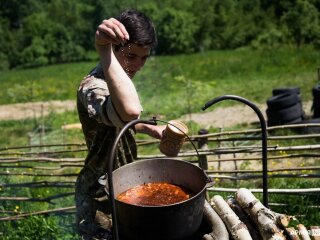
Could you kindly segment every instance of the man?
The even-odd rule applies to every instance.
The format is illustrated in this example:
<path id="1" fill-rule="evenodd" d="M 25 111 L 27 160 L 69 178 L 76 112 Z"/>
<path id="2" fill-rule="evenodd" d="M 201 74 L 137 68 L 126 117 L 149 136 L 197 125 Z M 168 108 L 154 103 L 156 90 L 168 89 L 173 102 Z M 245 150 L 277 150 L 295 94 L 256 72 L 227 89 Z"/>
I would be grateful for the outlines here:
<path id="1" fill-rule="evenodd" d="M 144 65 L 152 50 L 156 45 L 157 41 L 154 27 L 150 19 L 141 12 L 134 10 L 127 10 L 120 14 L 117 19 L 113 18 L 104 21 L 98 26 L 95 36 L 95 46 L 100 58 L 100 64 L 81 82 L 77 96 L 77 108 L 89 152 L 86 158 L 84 167 L 79 174 L 76 185 L 77 228 L 83 239 L 111 239 L 110 230 L 109 204 L 103 186 L 105 179 L 100 178 L 106 173 L 107 162 L 106 160 L 119 129 L 131 120 L 138 119 L 142 111 L 140 101 L 135 86 L 131 80 L 134 76 Z M 137 124 L 124 134 L 121 140 L 117 156 L 116 167 L 132 162 L 136 157 L 137 151 L 134 136 L 135 132 L 145 133 L 153 137 L 160 139 L 165 126 L 157 126 L 145 124 Z"/>

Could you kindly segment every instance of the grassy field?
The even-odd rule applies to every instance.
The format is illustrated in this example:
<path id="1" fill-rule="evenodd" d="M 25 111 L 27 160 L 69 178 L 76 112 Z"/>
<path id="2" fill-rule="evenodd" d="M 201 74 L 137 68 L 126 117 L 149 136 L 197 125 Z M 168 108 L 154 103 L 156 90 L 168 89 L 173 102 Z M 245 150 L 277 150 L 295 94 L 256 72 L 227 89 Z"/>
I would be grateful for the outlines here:
<path id="1" fill-rule="evenodd" d="M 243 49 L 235 51 L 217 51 L 188 55 L 157 57 L 151 57 L 147 63 L 144 70 L 135 77 L 135 83 L 139 92 L 144 109 L 143 117 L 151 117 L 155 115 L 161 115 L 163 119 L 172 119 L 188 113 L 200 112 L 203 105 L 209 100 L 220 95 L 233 94 L 244 97 L 256 103 L 264 103 L 272 94 L 272 88 L 300 86 L 302 101 L 312 100 L 312 88 L 318 83 L 317 70 L 320 65 L 320 52 L 310 49 L 284 49 L 257 51 L 251 51 Z M 0 100 L 0 104 L 5 104 L 34 101 L 60 100 L 75 99 L 76 90 L 81 79 L 95 66 L 96 62 L 81 62 L 37 68 L 4 72 L 0 73 L 0 88 L 5 89 Z M 46 218 L 40 217 L 32 217 L 27 220 L 1 224 L 0 231 L 6 235 L 0 235 L 0 239 L 77 239 L 72 223 L 74 220 L 72 216 Z M 28 133 L 32 132 L 42 123 L 43 119 L 27 119 L 16 121 L 12 120 L 0 121 L 0 125 L 2 136 L 0 140 L 0 148 L 12 146 L 29 144 Z M 61 125 L 78 122 L 77 113 L 73 111 L 62 114 L 51 114 L 44 119 L 45 125 L 48 129 L 47 135 L 52 138 L 57 138 L 61 143 Z M 303 219 L 306 224 L 320 224 L 319 213 L 311 212 L 304 206 L 315 205 L 320 201 L 319 196 L 297 198 L 289 197 L 294 208 L 288 209 L 289 213 L 302 212 L 306 215 Z M 319 186 L 319 180 L 301 179 L 294 181 L 284 179 L 280 180 L 270 180 L 270 188 L 304 187 L 309 188 Z M 64 138 L 65 142 L 76 143 L 83 142 L 81 130 L 71 130 Z M 43 189 L 36 189 L 18 193 L 22 195 L 33 196 L 41 195 L 46 196 L 53 193 L 47 192 Z M 23 178 L 7 177 L 0 176 L 0 182 L 20 182 Z M 14 211 L 17 207 L 14 203 L 6 204 L 0 202 L 0 210 L 4 210 L 4 206 Z M 16 195 L 15 189 L 9 189 L 5 192 L 0 188 L 1 196 Z M 272 201 L 278 202 L 285 199 L 277 195 L 270 197 Z M 25 210 L 32 210 L 26 202 L 18 208 Z M 38 207 L 45 209 L 53 206 L 44 203 Z M 68 204 L 72 205 L 73 197 L 67 199 Z M 241 185 L 250 187 L 250 183 L 242 182 Z M 221 106 L 233 104 L 235 102 L 225 102 Z M 196 122 L 192 128 L 197 130 Z M 62 204 L 57 201 L 56 206 Z M 284 209 L 277 208 L 280 212 Z M 300 209 L 295 208 L 300 205 Z"/>
<path id="2" fill-rule="evenodd" d="M 222 94 L 234 94 L 239 95 L 255 102 L 264 103 L 270 95 L 273 88 L 297 86 L 301 88 L 302 99 L 307 100 L 312 99 L 311 90 L 318 82 L 317 75 L 317 69 L 320 65 L 320 52 L 310 49 L 279 49 L 275 50 L 253 51 L 246 50 L 205 52 L 199 54 L 159 57 L 152 57 L 147 63 L 143 71 L 137 75 L 134 81 L 137 87 L 147 116 L 157 114 L 173 118 L 189 112 L 199 112 L 201 107 L 209 100 Z M 96 62 L 81 62 L 30 69 L 2 72 L 0 76 L 0 86 L 5 89 L 0 100 L 0 104 L 30 101 L 38 101 L 74 99 L 78 85 L 81 79 L 95 66 Z"/>
<path id="3" fill-rule="evenodd" d="M 140 95 L 144 110 L 142 117 L 147 118 L 154 116 L 160 116 L 164 119 L 173 119 L 188 113 L 201 112 L 201 108 L 206 102 L 215 97 L 226 94 L 235 94 L 246 98 L 256 103 L 264 103 L 272 94 L 272 89 L 282 87 L 300 87 L 302 101 L 312 100 L 312 89 L 318 82 L 317 70 L 320 66 L 320 52 L 310 49 L 279 49 L 275 50 L 251 51 L 247 50 L 206 52 L 197 54 L 159 57 L 151 57 L 142 72 L 138 74 L 134 80 Z M 45 67 L 4 72 L 0 73 L 0 87 L 4 90 L 0 99 L 0 104 L 5 104 L 21 102 L 75 99 L 76 91 L 82 78 L 95 66 L 96 62 L 79 62 Z M 25 142 L 27 138 L 25 132 L 29 132 L 38 126 L 41 120 L 37 119 L 18 121 L 0 121 L 0 127 L 7 137 L 0 140 L 0 145 L 13 145 Z M 63 124 L 79 122 L 75 111 L 61 115 L 51 116 L 44 121 L 52 129 L 59 128 Z M 225 101 L 218 106 L 236 104 L 232 101 Z"/>

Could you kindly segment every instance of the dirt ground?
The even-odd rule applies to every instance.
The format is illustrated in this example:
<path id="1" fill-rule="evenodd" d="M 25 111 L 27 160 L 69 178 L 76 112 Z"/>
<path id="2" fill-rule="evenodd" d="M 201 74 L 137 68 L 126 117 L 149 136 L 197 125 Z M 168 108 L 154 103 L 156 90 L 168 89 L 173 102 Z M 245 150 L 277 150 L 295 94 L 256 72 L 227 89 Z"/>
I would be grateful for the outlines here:
<path id="1" fill-rule="evenodd" d="M 230 127 L 239 124 L 258 122 L 259 120 L 255 112 L 249 107 L 241 103 L 230 107 L 213 107 L 213 106 L 202 113 L 186 114 L 188 115 L 181 116 L 180 120 L 185 121 L 191 120 L 198 123 L 202 128 L 217 127 Z M 4 105 L 0 105 L 0 120 L 18 120 L 28 118 L 39 118 L 47 115 L 52 111 L 61 113 L 62 112 L 76 109 L 76 102 L 73 100 L 68 100 L 66 101 L 55 101 L 41 102 L 23 103 Z M 306 102 L 303 107 L 307 115 L 309 114 L 311 107 L 311 102 Z M 265 104 L 257 104 L 257 106 L 265 117 L 266 108 L 267 108 Z"/>
<path id="2" fill-rule="evenodd" d="M 72 100 L 68 100 L 66 101 L 59 101 L 37 102 L 23 103 L 4 105 L 0 105 L 0 120 L 19 120 L 29 118 L 37 118 L 48 115 L 51 112 L 61 112 L 73 110 L 76 108 L 76 102 Z"/>

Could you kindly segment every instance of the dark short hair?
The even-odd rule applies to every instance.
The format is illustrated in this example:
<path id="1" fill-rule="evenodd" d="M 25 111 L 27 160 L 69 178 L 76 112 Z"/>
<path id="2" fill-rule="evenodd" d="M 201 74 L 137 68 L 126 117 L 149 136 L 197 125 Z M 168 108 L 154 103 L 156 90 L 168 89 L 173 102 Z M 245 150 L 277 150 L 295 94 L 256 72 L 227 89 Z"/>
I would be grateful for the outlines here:
<path id="1" fill-rule="evenodd" d="M 133 9 L 129 9 L 124 11 L 116 18 L 125 26 L 125 27 L 127 31 L 129 34 L 129 41 L 126 43 L 134 43 L 142 47 L 149 46 L 153 49 L 156 47 L 157 43 L 157 38 L 155 28 L 150 18 L 148 17 L 143 13 L 137 10 Z M 120 46 L 119 44 L 118 46 L 114 46 L 116 50 L 119 50 Z"/>

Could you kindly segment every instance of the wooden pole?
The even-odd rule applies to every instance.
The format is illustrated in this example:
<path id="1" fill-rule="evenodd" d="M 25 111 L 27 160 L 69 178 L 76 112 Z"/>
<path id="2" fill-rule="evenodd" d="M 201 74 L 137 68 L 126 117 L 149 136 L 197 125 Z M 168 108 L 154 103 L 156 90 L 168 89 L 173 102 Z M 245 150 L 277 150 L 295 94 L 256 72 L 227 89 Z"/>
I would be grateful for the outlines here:
<path id="1" fill-rule="evenodd" d="M 252 238 L 246 226 L 233 211 L 226 202 L 220 195 L 215 195 L 211 200 L 213 208 L 218 214 L 223 221 L 234 239 L 243 240 L 252 240 Z"/>
<path id="2" fill-rule="evenodd" d="M 198 158 L 199 163 L 199 167 L 205 170 L 208 170 L 208 166 L 207 155 L 199 155 L 199 160 Z M 205 137 L 201 138 L 198 138 L 198 149 L 203 150 L 207 150 L 208 148 L 208 139 Z M 208 134 L 208 130 L 204 129 L 200 129 L 198 133 L 200 135 L 204 135 Z"/>

